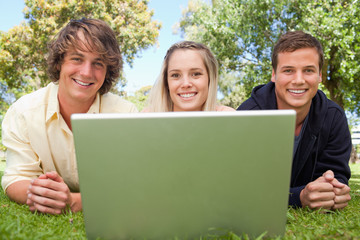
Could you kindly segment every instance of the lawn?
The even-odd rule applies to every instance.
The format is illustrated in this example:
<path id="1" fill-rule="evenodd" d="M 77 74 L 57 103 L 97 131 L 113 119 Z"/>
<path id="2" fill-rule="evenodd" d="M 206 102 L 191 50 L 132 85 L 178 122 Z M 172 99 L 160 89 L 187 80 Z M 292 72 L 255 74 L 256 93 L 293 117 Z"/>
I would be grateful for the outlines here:
<path id="1" fill-rule="evenodd" d="M 360 164 L 351 164 L 352 174 L 352 178 L 350 179 L 351 195 L 352 199 L 348 207 L 341 211 L 323 213 L 319 211 L 315 211 L 304 209 L 289 209 L 287 215 L 288 219 L 286 227 L 286 232 L 284 236 L 276 239 L 360 239 Z M 86 239 L 85 229 L 82 212 L 78 213 L 69 213 L 65 215 L 57 216 L 34 214 L 30 212 L 26 206 L 22 206 L 12 202 L 5 196 L 2 189 L 0 189 L 0 239 Z M 240 237 L 229 234 L 229 235 L 216 238 L 212 237 L 206 239 L 247 239 L 246 235 Z M 0 175 L 2 176 L 4 163 L 0 160 Z M 259 235 L 258 239 L 266 239 Z"/>

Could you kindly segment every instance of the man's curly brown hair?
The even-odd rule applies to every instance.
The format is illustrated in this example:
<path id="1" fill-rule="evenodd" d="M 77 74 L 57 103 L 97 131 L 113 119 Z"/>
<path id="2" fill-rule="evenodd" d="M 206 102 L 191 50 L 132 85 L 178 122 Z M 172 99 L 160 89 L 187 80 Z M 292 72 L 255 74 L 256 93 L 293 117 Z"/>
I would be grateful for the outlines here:
<path id="1" fill-rule="evenodd" d="M 68 50 L 72 48 L 78 49 L 82 51 L 93 52 L 99 54 L 102 59 L 107 66 L 107 70 L 104 83 L 99 90 L 99 94 L 105 94 L 110 90 L 113 84 L 118 78 L 120 74 L 120 70 L 122 69 L 122 59 L 120 49 L 114 32 L 104 21 L 96 19 L 86 19 L 84 18 L 79 20 L 71 20 L 55 37 L 48 45 L 49 53 L 47 60 L 48 66 L 48 74 L 53 82 L 58 82 L 60 77 L 61 66 L 64 60 L 65 55 Z M 79 33 L 83 34 L 84 38 L 80 38 Z"/>

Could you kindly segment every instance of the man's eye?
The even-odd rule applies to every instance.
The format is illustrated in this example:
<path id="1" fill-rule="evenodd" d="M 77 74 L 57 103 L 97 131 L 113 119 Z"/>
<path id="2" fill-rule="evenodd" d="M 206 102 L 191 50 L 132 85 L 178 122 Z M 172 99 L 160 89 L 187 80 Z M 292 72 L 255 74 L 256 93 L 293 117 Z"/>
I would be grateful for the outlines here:
<path id="1" fill-rule="evenodd" d="M 97 62 L 94 64 L 98 67 L 104 67 L 104 64 L 101 62 Z"/>

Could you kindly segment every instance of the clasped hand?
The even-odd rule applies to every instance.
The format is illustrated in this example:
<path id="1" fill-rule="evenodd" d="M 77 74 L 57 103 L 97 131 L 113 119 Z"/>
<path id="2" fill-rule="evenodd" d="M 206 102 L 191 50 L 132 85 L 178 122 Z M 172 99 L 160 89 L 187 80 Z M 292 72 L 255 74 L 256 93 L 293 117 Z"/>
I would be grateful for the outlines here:
<path id="1" fill-rule="evenodd" d="M 301 191 L 300 195 L 300 199 L 303 207 L 309 206 L 308 207 L 317 209 L 321 208 L 328 209 L 340 209 L 346 207 L 351 199 L 350 194 L 350 187 L 338 181 L 334 176 L 334 171 L 328 170 L 320 177 L 314 181 L 307 184 L 305 188 Z"/>
<path id="2" fill-rule="evenodd" d="M 71 205 L 72 201 L 72 196 L 70 191 L 68 187 L 58 173 L 53 171 L 45 174 L 40 175 L 37 179 L 32 180 L 28 188 L 27 193 L 27 199 L 26 203 L 29 207 L 31 212 L 37 211 L 42 213 L 57 214 L 61 214 L 67 207 Z"/>

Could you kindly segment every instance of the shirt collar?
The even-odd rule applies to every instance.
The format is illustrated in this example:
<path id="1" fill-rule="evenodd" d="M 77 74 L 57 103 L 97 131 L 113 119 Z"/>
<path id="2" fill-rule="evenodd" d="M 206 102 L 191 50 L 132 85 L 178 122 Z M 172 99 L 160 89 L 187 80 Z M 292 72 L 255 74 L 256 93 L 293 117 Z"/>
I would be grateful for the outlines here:
<path id="1" fill-rule="evenodd" d="M 48 105 L 46 115 L 46 122 L 53 118 L 59 119 L 60 114 L 60 110 L 58 98 L 58 84 L 52 83 L 51 82 L 48 86 L 49 90 L 48 97 Z M 101 98 L 99 93 L 97 93 L 94 101 L 87 113 L 100 113 L 100 100 Z"/>
<path id="2" fill-rule="evenodd" d="M 95 114 L 100 113 L 100 94 L 98 93 L 97 92 L 96 97 L 93 103 L 90 107 L 87 113 L 93 113 Z"/>
<path id="3" fill-rule="evenodd" d="M 55 117 L 57 119 L 59 119 L 60 110 L 59 106 L 58 97 L 57 99 L 58 91 L 58 84 L 50 83 L 47 87 L 49 88 L 47 102 L 48 100 L 48 105 L 46 115 L 46 122 Z"/>

